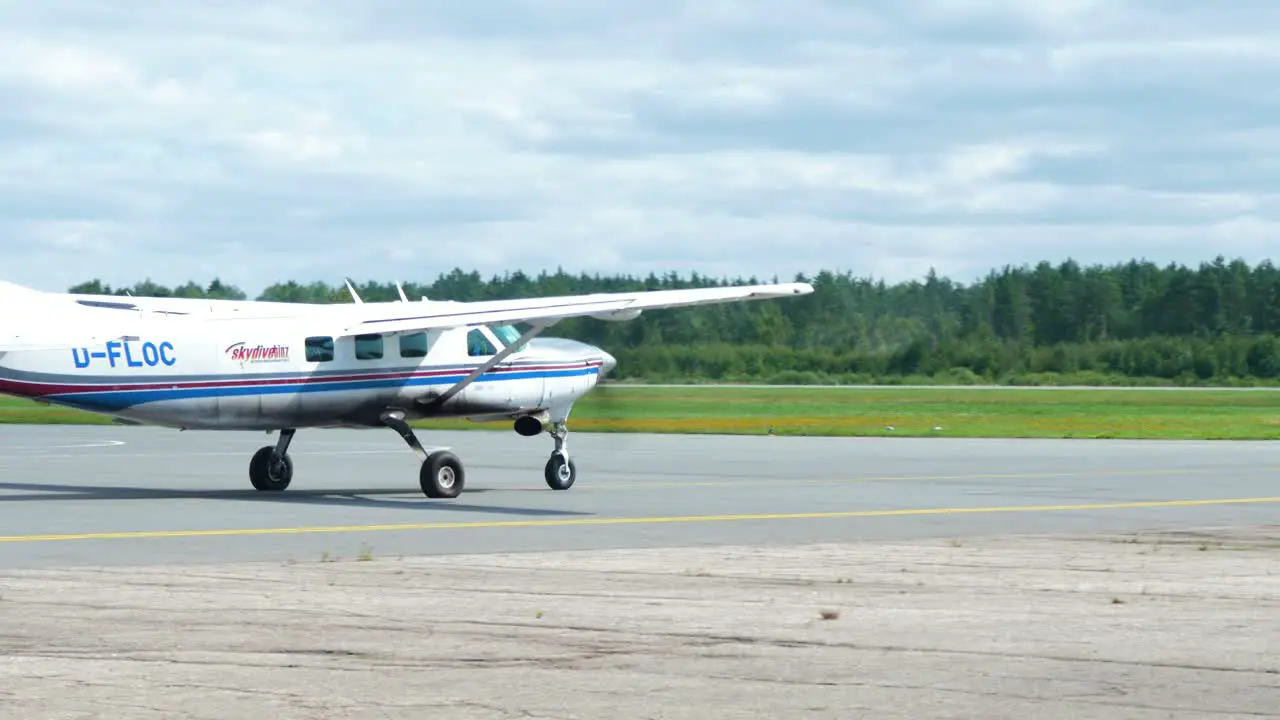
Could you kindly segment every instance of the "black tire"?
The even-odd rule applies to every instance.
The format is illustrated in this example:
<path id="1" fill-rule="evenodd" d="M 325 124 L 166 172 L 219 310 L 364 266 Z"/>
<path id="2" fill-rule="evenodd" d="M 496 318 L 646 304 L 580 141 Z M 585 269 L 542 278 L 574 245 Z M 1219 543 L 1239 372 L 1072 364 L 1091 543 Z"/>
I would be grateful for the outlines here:
<path id="1" fill-rule="evenodd" d="M 278 463 L 273 462 L 274 446 L 265 446 L 255 453 L 250 462 L 249 472 L 252 485 L 257 490 L 267 492 L 279 492 L 285 490 L 290 485 L 293 473 L 293 464 L 291 458 L 287 453 L 281 457 Z"/>
<path id="2" fill-rule="evenodd" d="M 555 452 L 548 461 L 545 467 L 544 474 L 547 485 L 554 490 L 568 490 L 576 480 L 576 466 L 573 460 Z"/>
<path id="3" fill-rule="evenodd" d="M 449 499 L 458 497 L 463 489 L 465 478 L 464 470 L 461 461 L 453 453 L 445 451 L 434 452 L 423 462 L 420 472 L 420 483 L 423 493 L 428 497 Z"/>

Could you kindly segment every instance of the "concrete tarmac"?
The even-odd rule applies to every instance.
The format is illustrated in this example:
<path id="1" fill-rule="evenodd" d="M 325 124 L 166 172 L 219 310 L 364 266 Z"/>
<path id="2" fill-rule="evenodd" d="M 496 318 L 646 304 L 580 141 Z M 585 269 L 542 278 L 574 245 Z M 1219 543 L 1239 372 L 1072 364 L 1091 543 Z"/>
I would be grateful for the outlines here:
<path id="1" fill-rule="evenodd" d="M 451 447 L 467 466 L 466 492 L 456 500 L 428 500 L 418 488 L 418 459 L 391 430 L 299 431 L 291 448 L 296 470 L 291 488 L 280 494 L 256 493 L 248 484 L 247 467 L 252 452 L 275 439 L 264 434 L 171 431 L 154 428 L 11 426 L 0 428 L 0 567 L 319 559 L 369 551 L 395 555 L 902 539 L 1030 532 L 1107 532 L 1196 525 L 1264 524 L 1280 520 L 1280 443 L 1216 442 L 875 439 L 571 434 L 569 444 L 580 473 L 575 487 L 562 493 L 546 488 L 541 473 L 552 443 L 507 432 L 468 431 L 423 434 L 424 444 Z"/>
<path id="2" fill-rule="evenodd" d="M 0 572 L 0 717 L 172 720 L 176 718 L 393 718 L 598 718 L 692 720 L 711 718 L 1206 720 L 1280 718 L 1280 533 L 1236 530 L 1169 534 L 1005 537 L 764 547 L 760 546 L 370 558 L 361 560 Z"/>
<path id="3" fill-rule="evenodd" d="M 489 432 L 423 434 L 425 443 L 452 446 L 468 465 L 468 492 L 452 502 L 426 499 L 417 488 L 417 459 L 391 431 L 301 431 L 294 441 L 295 479 L 289 491 L 271 496 L 248 489 L 247 460 L 269 437 L 128 428 L 0 426 L 0 717 L 119 718 L 781 718 L 1123 718 L 1127 720 L 1280 717 L 1280 448 L 1275 443 L 1070 441 L 571 435 L 580 478 L 567 493 L 548 490 L 541 477 L 550 441 Z"/>

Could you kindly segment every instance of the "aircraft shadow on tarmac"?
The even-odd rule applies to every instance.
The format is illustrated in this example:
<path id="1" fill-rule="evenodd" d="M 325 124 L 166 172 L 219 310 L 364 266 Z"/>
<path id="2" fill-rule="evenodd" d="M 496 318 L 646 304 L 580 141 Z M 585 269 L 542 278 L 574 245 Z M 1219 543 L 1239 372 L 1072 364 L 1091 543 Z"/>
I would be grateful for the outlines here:
<path id="1" fill-rule="evenodd" d="M 147 500 L 219 500 L 321 505 L 343 507 L 366 507 L 426 512 L 433 511 L 503 514 L 521 516 L 589 516 L 595 513 L 550 509 L 510 507 L 464 503 L 460 500 L 431 500 L 404 487 L 388 488 L 289 490 L 279 493 L 266 493 L 250 489 L 224 490 L 189 490 L 146 488 L 118 486 L 97 486 L 0 482 L 0 491 L 11 491 L 13 494 L 0 494 L 0 505 L 17 502 Z M 492 491 L 484 488 L 465 489 L 461 497 Z M 376 496 L 408 496 L 408 501 L 380 500 Z"/>

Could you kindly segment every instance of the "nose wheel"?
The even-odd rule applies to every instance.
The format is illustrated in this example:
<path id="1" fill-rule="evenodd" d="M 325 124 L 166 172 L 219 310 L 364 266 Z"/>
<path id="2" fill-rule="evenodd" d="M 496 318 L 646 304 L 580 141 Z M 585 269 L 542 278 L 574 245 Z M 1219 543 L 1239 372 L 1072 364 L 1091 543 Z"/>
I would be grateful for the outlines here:
<path id="1" fill-rule="evenodd" d="M 544 470 L 545 479 L 548 486 L 554 490 L 567 490 L 573 485 L 576 479 L 576 467 L 572 459 L 558 454 L 553 454 L 548 461 Z"/>
<path id="2" fill-rule="evenodd" d="M 576 480 L 576 467 L 573 461 L 569 456 L 567 450 L 567 441 L 568 429 L 564 423 L 555 423 L 550 433 L 555 442 L 555 447 L 544 469 L 544 475 L 547 486 L 554 490 L 568 490 Z"/>

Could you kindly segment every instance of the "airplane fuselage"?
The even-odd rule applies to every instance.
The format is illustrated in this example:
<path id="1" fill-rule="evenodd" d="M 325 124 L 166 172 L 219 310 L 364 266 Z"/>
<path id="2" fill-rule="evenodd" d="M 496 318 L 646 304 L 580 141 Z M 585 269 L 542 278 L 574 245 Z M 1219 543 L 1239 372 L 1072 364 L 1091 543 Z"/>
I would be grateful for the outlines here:
<path id="1" fill-rule="evenodd" d="M 607 353 L 590 345 L 559 339 L 534 339 L 441 404 L 432 402 L 519 335 L 512 327 L 455 328 L 412 333 L 339 337 L 324 321 L 284 317 L 203 319 L 187 316 L 180 319 L 112 322 L 111 340 L 69 348 L 21 350 L 0 354 L 0 392 L 154 425 L 193 429 L 256 430 L 340 426 L 383 427 L 382 414 L 397 409 L 408 420 L 433 417 L 510 418 L 542 410 L 563 418 L 574 401 L 586 394 L 614 361 Z"/>

